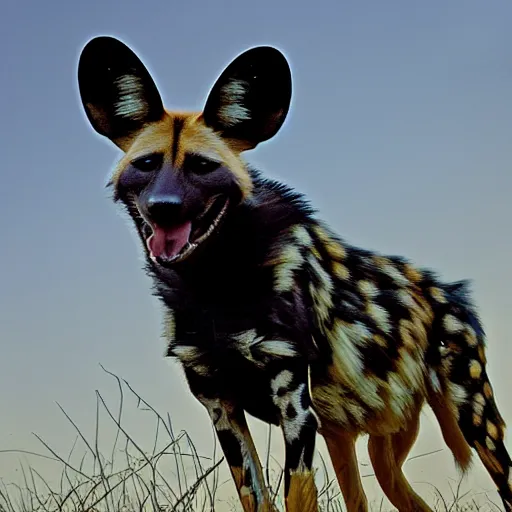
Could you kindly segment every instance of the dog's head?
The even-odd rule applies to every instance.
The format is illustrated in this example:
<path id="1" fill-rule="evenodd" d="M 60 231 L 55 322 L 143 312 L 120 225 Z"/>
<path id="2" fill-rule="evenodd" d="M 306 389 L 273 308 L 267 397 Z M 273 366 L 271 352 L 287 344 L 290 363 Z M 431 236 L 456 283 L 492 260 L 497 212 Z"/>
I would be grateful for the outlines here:
<path id="1" fill-rule="evenodd" d="M 212 88 L 201 113 L 183 113 L 166 111 L 155 83 L 141 60 L 123 43 L 111 37 L 97 37 L 88 42 L 81 53 L 78 69 L 79 90 L 86 114 L 94 129 L 117 145 L 125 153 L 111 179 L 115 199 L 124 202 L 134 221 L 149 256 L 157 265 L 168 266 L 184 260 L 216 233 L 222 221 L 238 204 L 252 196 L 252 179 L 239 154 L 273 137 L 281 127 L 287 115 L 291 98 L 291 73 L 283 53 L 271 47 L 255 47 L 241 54 L 225 69 Z"/>

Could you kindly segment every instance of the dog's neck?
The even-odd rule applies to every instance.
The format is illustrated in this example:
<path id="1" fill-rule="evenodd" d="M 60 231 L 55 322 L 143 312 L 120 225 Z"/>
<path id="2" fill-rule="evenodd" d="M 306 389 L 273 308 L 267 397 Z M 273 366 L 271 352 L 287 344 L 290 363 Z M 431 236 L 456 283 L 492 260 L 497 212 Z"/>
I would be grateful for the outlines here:
<path id="1" fill-rule="evenodd" d="M 148 270 L 153 275 L 160 296 L 166 294 L 174 297 L 177 302 L 189 290 L 200 290 L 208 295 L 230 290 L 236 297 L 238 289 L 254 286 L 263 273 L 270 250 L 293 225 L 310 221 L 311 210 L 299 194 L 291 194 L 289 190 L 277 182 L 260 179 L 256 179 L 254 193 L 251 197 L 232 209 L 218 230 L 207 243 L 188 259 L 168 270 L 159 268 L 150 263 Z"/>

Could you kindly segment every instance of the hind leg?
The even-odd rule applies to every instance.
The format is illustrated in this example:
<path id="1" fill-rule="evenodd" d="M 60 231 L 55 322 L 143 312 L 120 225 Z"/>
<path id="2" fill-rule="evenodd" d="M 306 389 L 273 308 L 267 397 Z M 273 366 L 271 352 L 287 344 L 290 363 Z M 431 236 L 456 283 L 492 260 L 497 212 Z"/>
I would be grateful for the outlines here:
<path id="1" fill-rule="evenodd" d="M 355 446 L 356 436 L 335 425 L 328 424 L 322 419 L 322 428 L 321 432 L 325 440 L 338 482 L 343 495 L 347 511 L 350 512 L 367 512 L 368 508 L 367 499 L 363 489 L 357 462 L 357 458 Z"/>
<path id="2" fill-rule="evenodd" d="M 392 448 L 395 460 L 398 467 L 402 467 L 408 455 L 418 436 L 420 424 L 420 419 L 419 414 L 412 420 L 411 420 L 405 429 L 392 435 Z"/>
<path id="3" fill-rule="evenodd" d="M 402 471 L 402 466 L 416 439 L 419 431 L 419 413 L 407 425 L 405 429 L 394 434 L 383 436 L 370 435 L 368 448 L 371 461 L 378 481 L 382 489 L 390 501 L 399 511 L 410 512 L 416 511 L 421 512 L 431 512 L 430 508 L 411 487 Z"/>

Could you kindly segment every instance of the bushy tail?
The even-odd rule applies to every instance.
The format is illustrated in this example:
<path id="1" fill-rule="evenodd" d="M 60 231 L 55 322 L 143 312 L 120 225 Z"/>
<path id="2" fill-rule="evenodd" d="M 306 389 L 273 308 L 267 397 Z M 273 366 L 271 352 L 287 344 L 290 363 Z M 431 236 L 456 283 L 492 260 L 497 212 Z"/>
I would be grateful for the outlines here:
<path id="1" fill-rule="evenodd" d="M 436 308 L 436 319 L 431 342 L 430 367 L 431 392 L 429 402 L 440 424 L 445 440 L 452 451 L 460 469 L 465 470 L 469 467 L 471 456 L 469 445 L 475 450 L 497 487 L 507 512 L 512 512 L 512 461 L 504 443 L 505 423 L 498 409 L 491 384 L 486 371 L 485 334 L 477 315 L 470 302 L 466 283 L 457 283 L 444 288 L 445 301 Z"/>

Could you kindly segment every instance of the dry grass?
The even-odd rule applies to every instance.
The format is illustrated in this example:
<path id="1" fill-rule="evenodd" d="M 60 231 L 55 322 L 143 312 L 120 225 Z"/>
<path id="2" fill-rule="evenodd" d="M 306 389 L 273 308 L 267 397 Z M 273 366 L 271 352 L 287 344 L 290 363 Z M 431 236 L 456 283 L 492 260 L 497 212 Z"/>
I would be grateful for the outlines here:
<path id="1" fill-rule="evenodd" d="M 198 512 L 218 510 L 241 510 L 235 496 L 227 502 L 219 498 L 219 465 L 224 462 L 216 445 L 211 457 L 199 456 L 187 432 L 174 433 L 170 415 L 162 416 L 125 381 L 105 370 L 118 384 L 119 402 L 115 412 L 109 407 L 101 394 L 97 392 L 96 424 L 93 439 L 88 439 L 81 429 L 61 407 L 62 412 L 72 428 L 76 431 L 76 440 L 69 454 L 64 457 L 37 436 L 47 454 L 20 452 L 30 460 L 41 459 L 49 460 L 58 465 L 58 478 L 48 479 L 30 463 L 21 464 L 22 484 L 0 481 L 0 512 L 150 512 Z M 140 445 L 129 433 L 123 424 L 123 413 L 126 393 L 136 399 L 137 409 L 151 415 L 155 426 L 155 436 L 150 447 Z M 433 488 L 433 507 L 440 512 L 465 512 L 481 510 L 471 496 L 460 494 L 460 485 L 454 487 L 452 495 L 448 500 Z M 336 483 L 328 479 L 327 467 L 322 459 L 323 483 L 319 489 L 321 507 L 323 512 L 341 512 L 345 509 Z M 264 462 L 266 480 L 279 509 L 283 510 L 282 497 L 282 471 L 268 449 Z M 113 444 L 107 453 L 100 451 L 101 411 L 115 434 Z M 377 502 L 372 510 L 382 511 L 389 510 Z M 490 502 L 485 511 L 502 509 Z M 82 453 L 77 452 L 81 445 Z"/>

